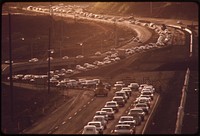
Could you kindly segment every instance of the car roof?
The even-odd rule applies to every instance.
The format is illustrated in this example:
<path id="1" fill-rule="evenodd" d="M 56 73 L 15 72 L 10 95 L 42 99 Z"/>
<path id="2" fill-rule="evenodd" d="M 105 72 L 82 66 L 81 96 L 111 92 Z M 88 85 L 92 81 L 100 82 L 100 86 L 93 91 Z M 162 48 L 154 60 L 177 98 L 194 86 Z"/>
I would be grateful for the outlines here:
<path id="1" fill-rule="evenodd" d="M 98 117 L 105 118 L 105 116 L 99 115 L 95 115 L 94 118 L 100 118 Z"/>
<path id="2" fill-rule="evenodd" d="M 99 121 L 92 121 L 88 122 L 88 124 L 93 123 L 100 123 L 101 125 L 101 122 Z"/>
<path id="3" fill-rule="evenodd" d="M 94 125 L 88 125 L 84 126 L 84 128 L 96 128 L 96 126 Z"/>
<path id="4" fill-rule="evenodd" d="M 117 124 L 116 127 L 121 126 L 131 126 L 128 124 Z"/>
<path id="5" fill-rule="evenodd" d="M 136 107 L 133 108 L 129 110 L 142 110 L 142 108 Z"/>
<path id="6" fill-rule="evenodd" d="M 106 107 L 101 108 L 104 109 L 111 109 L 113 108 Z"/>
<path id="7" fill-rule="evenodd" d="M 134 118 L 131 116 L 122 116 L 119 118 Z"/>
<path id="8" fill-rule="evenodd" d="M 96 111 L 96 113 L 102 113 L 102 112 L 106 113 L 106 111 Z"/>
<path id="9" fill-rule="evenodd" d="M 114 92 L 117 93 L 126 93 L 122 91 L 116 91 L 118 92 Z"/>
<path id="10" fill-rule="evenodd" d="M 122 98 L 123 100 L 123 96 L 115 96 L 112 98 Z"/>
<path id="11" fill-rule="evenodd" d="M 108 101 L 105 103 L 116 103 L 116 101 Z"/>

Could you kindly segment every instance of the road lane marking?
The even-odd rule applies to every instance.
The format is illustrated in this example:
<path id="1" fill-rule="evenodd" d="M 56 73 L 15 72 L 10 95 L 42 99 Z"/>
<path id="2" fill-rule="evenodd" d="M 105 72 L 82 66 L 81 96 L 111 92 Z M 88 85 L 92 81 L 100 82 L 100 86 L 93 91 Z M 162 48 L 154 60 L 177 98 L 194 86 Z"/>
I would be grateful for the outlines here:
<path id="1" fill-rule="evenodd" d="M 67 118 L 69 119 L 73 118 L 71 117 Z"/>
<path id="2" fill-rule="evenodd" d="M 64 124 L 67 122 L 65 121 L 63 122 L 61 123 Z"/>
<path id="3" fill-rule="evenodd" d="M 78 113 L 76 112 L 73 114 L 76 115 Z"/>
<path id="4" fill-rule="evenodd" d="M 85 107 L 86 107 L 86 105 L 82 106 Z"/>
<path id="5" fill-rule="evenodd" d="M 82 109 L 79 109 L 80 112 Z"/>
<path id="6" fill-rule="evenodd" d="M 48 134 L 51 134 L 52 132 L 53 131 L 49 131 Z"/>
<path id="7" fill-rule="evenodd" d="M 54 130 L 58 129 L 58 127 L 57 125 L 54 129 L 56 129 Z"/>
<path id="8" fill-rule="evenodd" d="M 88 104 L 90 103 L 89 101 Z"/>

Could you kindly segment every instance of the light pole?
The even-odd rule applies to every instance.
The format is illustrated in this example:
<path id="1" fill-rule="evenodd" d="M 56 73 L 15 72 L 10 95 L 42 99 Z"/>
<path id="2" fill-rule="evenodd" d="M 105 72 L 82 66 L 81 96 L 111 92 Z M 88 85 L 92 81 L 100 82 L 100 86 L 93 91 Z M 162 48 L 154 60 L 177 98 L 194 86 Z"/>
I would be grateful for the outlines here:
<path id="1" fill-rule="evenodd" d="M 13 106 L 14 102 L 13 97 L 13 84 L 12 73 L 13 75 L 12 70 L 12 39 L 11 41 L 12 35 L 11 36 L 12 32 L 11 21 L 11 16 L 10 11 L 8 15 L 9 15 L 9 52 L 10 50 L 9 55 L 10 63 L 9 61 L 10 69 L 10 76 L 9 74 L 10 78 L 10 100 L 11 104 L 10 108 L 11 112 L 10 113 L 11 119 L 11 123 L 12 124 L 14 120 L 13 113 L 14 115 L 14 110 Z M 13 133 L 13 127 L 11 124 L 11 129 L 11 133 Z"/>
<path id="2" fill-rule="evenodd" d="M 117 47 L 118 42 L 117 39 L 118 41 L 117 36 L 117 23 L 115 18 L 114 22 L 114 26 L 115 36 L 115 47 Z"/>

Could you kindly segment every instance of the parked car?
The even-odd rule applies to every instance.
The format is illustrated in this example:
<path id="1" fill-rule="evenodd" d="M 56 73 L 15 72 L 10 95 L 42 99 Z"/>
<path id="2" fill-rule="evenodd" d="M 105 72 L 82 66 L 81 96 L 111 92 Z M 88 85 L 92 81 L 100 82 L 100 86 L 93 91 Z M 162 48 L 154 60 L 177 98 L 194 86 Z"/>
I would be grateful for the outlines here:
<path id="1" fill-rule="evenodd" d="M 117 103 L 120 107 L 124 107 L 125 103 L 125 101 L 123 97 L 121 96 L 114 96 L 112 100 L 117 102 Z"/>
<path id="2" fill-rule="evenodd" d="M 109 120 L 113 120 L 115 118 L 114 115 L 114 110 L 111 108 L 102 108 L 101 111 L 106 111 L 108 114 L 108 118 Z"/>
<path id="3" fill-rule="evenodd" d="M 107 108 L 111 108 L 116 112 L 120 111 L 119 110 L 119 106 L 116 101 L 110 101 L 106 102 L 106 103 L 104 107 Z"/>
<path id="4" fill-rule="evenodd" d="M 117 125 L 116 125 L 114 130 L 114 134 L 132 134 L 135 132 L 131 129 L 133 128 L 128 124 L 119 124 Z"/>
<path id="5" fill-rule="evenodd" d="M 99 133 L 99 134 L 103 134 L 104 127 L 101 123 L 100 121 L 91 121 L 90 123 L 89 121 L 87 125 L 92 125 L 96 126 L 96 128 Z"/>
<path id="6" fill-rule="evenodd" d="M 97 130 L 96 126 L 92 125 L 88 125 L 84 126 L 84 128 L 82 134 L 99 134 L 98 130 Z"/>

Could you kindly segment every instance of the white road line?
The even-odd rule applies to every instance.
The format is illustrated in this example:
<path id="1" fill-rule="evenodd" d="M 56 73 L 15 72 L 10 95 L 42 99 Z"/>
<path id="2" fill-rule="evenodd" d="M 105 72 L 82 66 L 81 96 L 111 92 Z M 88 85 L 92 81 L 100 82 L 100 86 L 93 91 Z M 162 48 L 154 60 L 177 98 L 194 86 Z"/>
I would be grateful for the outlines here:
<path id="1" fill-rule="evenodd" d="M 82 106 L 85 107 L 86 107 L 86 105 Z"/>
<path id="2" fill-rule="evenodd" d="M 80 112 L 82 109 L 79 109 Z"/>
<path id="3" fill-rule="evenodd" d="M 78 113 L 76 112 L 73 114 L 76 115 Z"/>
<path id="4" fill-rule="evenodd" d="M 63 122 L 61 123 L 64 124 L 67 122 L 65 121 Z"/>
<path id="5" fill-rule="evenodd" d="M 71 117 L 67 118 L 69 119 L 73 118 Z"/>
<path id="6" fill-rule="evenodd" d="M 91 100 L 92 101 L 94 101 L 93 97 Z"/>
<path id="7" fill-rule="evenodd" d="M 49 131 L 48 134 L 51 134 L 52 132 L 53 131 Z"/>
<path id="8" fill-rule="evenodd" d="M 58 129 L 58 126 L 57 126 L 53 129 Z"/>
<path id="9" fill-rule="evenodd" d="M 88 104 L 90 103 L 89 101 Z"/>

